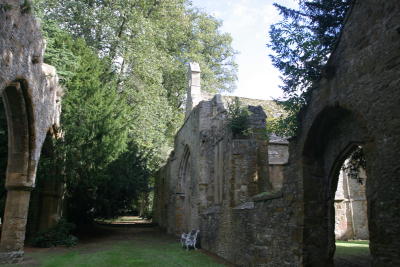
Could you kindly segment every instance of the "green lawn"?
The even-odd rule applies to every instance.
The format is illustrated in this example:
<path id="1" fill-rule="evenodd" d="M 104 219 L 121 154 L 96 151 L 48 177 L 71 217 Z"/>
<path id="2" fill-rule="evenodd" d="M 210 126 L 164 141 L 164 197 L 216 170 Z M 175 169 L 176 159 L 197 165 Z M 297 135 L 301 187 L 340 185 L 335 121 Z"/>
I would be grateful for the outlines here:
<path id="1" fill-rule="evenodd" d="M 83 240 L 77 247 L 71 248 L 60 248 L 38 249 L 27 248 L 25 251 L 25 262 L 22 266 L 59 267 L 105 267 L 144 266 L 165 267 L 172 266 L 197 267 L 210 267 L 225 266 L 220 259 L 209 256 L 199 250 L 193 250 L 187 251 L 181 248 L 180 244 L 177 238 L 165 234 L 154 228 L 132 228 L 108 227 L 106 230 L 111 232 L 101 233 L 104 234 L 87 240 Z"/>
<path id="2" fill-rule="evenodd" d="M 370 266 L 370 258 L 369 245 L 369 241 L 336 241 L 335 264 L 335 266 L 345 267 L 350 266 L 354 267 L 356 266 L 365 267 Z"/>
<path id="3" fill-rule="evenodd" d="M 39 253 L 28 255 L 35 259 L 44 267 L 55 267 L 80 266 L 85 267 L 94 266 L 98 267 L 123 266 L 211 266 L 224 266 L 217 263 L 211 258 L 197 251 L 186 251 L 181 249 L 179 245 L 175 244 L 144 244 L 140 242 L 124 241 L 120 241 L 107 248 L 94 252 L 77 251 L 75 250 L 64 253 Z"/>
<path id="4" fill-rule="evenodd" d="M 336 241 L 336 255 L 345 255 L 364 256 L 368 256 L 370 252 L 369 251 L 369 241 Z"/>
<path id="5" fill-rule="evenodd" d="M 161 232 L 155 228 L 151 227 L 115 227 L 105 226 L 100 228 L 100 234 L 82 241 L 77 247 L 72 248 L 26 249 L 26 261 L 22 266 L 55 267 L 107 267 L 142 266 L 167 267 L 171 266 L 198 267 L 228 266 L 223 261 L 214 257 L 210 257 L 199 250 L 193 250 L 187 251 L 182 249 L 177 239 Z M 368 266 L 369 262 L 369 241 L 336 241 L 336 247 L 335 260 L 336 266 Z M 7 265 L 11 267 L 16 265 Z"/>

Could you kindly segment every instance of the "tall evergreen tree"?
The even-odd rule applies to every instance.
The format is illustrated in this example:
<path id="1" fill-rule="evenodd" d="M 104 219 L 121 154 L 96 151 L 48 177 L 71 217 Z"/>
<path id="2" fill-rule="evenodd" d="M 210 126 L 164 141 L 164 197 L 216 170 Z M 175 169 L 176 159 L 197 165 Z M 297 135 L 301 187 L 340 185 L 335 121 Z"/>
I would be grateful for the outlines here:
<path id="1" fill-rule="evenodd" d="M 112 72 L 108 58 L 100 59 L 97 54 L 92 48 L 88 47 L 83 39 L 74 39 L 67 33 L 59 28 L 56 24 L 49 22 L 43 25 L 43 30 L 48 42 L 48 46 L 45 57 L 45 62 L 54 65 L 58 70 L 65 93 L 63 100 L 63 109 L 61 120 L 63 136 L 55 145 L 55 152 L 60 160 L 52 163 L 64 166 L 59 174 L 64 177 L 66 184 L 66 194 L 70 219 L 79 222 L 90 220 L 93 216 L 93 208 L 100 199 L 97 193 L 99 185 L 114 177 L 107 175 L 107 169 L 110 163 L 114 161 L 126 150 L 128 140 L 130 107 L 123 98 L 125 94 L 115 91 L 116 77 Z M 39 170 L 57 168 L 46 161 L 40 161 Z M 47 172 L 40 170 L 39 175 Z"/>
<path id="2" fill-rule="evenodd" d="M 298 9 L 291 9 L 281 5 L 275 4 L 283 18 L 281 21 L 271 26 L 269 34 L 271 41 L 269 46 L 274 52 L 271 57 L 274 66 L 281 71 L 283 83 L 281 87 L 285 97 L 280 102 L 288 113 L 288 117 L 278 121 L 277 126 L 275 130 L 284 135 L 294 135 L 297 124 L 296 114 L 302 106 L 307 104 L 312 88 L 319 79 L 323 68 L 327 61 L 338 39 L 340 31 L 343 25 L 346 14 L 352 0 L 299 0 L 299 5 Z"/>

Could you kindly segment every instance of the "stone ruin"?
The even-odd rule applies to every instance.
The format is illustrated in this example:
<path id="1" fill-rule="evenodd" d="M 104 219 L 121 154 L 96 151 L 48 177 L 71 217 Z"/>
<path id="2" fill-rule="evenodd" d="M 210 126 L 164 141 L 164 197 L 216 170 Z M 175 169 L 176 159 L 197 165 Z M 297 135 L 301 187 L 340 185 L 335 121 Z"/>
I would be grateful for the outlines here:
<path id="1" fill-rule="evenodd" d="M 369 240 L 367 212 L 366 187 L 366 174 L 364 169 L 360 168 L 359 172 L 362 182 L 359 181 L 351 177 L 345 170 L 341 169 L 339 175 L 337 187 L 334 200 L 335 216 L 335 240 Z"/>
<path id="2" fill-rule="evenodd" d="M 254 132 L 249 136 L 233 137 L 228 126 L 226 104 L 232 99 L 217 94 L 210 100 L 202 101 L 202 94 L 200 90 L 200 70 L 198 64 L 192 63 L 190 67 L 190 78 L 186 110 L 187 117 L 184 124 L 177 134 L 175 140 L 175 146 L 166 166 L 161 169 L 157 186 L 156 217 L 161 226 L 167 228 L 170 233 L 178 234 L 200 228 L 203 219 L 201 214 L 205 212 L 210 216 L 223 211 L 221 205 L 227 205 L 227 207 L 236 207 L 248 202 L 259 193 L 267 191 L 278 191 L 282 185 L 282 167 L 287 163 L 288 153 L 288 142 L 284 139 L 275 137 L 268 146 L 267 140 L 263 137 L 264 131 L 256 131 L 265 129 L 266 115 L 260 106 L 249 106 L 251 113 L 249 118 L 250 127 Z M 268 154 L 272 159 L 268 164 Z M 229 181 L 229 189 L 225 184 Z M 265 166 L 271 165 L 270 170 Z"/>
<path id="3" fill-rule="evenodd" d="M 296 136 L 287 141 L 278 138 L 267 141 L 261 133 L 265 123 L 265 113 L 260 107 L 252 106 L 250 119 L 253 134 L 237 139 L 227 129 L 225 97 L 217 96 L 210 100 L 201 101 L 202 94 L 194 76 L 192 80 L 186 122 L 175 137 L 175 147 L 165 167 L 160 170 L 156 188 L 155 219 L 171 233 L 179 233 L 193 229 L 201 229 L 201 247 L 241 266 L 332 266 L 335 247 L 335 203 L 342 199 L 335 195 L 338 185 L 340 168 L 347 157 L 359 145 L 363 146 L 367 162 L 366 174 L 368 178 L 365 189 L 372 266 L 400 266 L 400 164 L 400 1 L 355 0 L 338 43 L 313 94 L 309 105 L 300 114 L 301 126 Z M 8 193 L 0 246 L 0 262 L 16 262 L 22 257 L 30 192 L 35 185 L 35 175 L 42 145 L 48 132 L 57 133 L 62 90 L 58 85 L 54 68 L 43 63 L 44 43 L 37 23 L 30 13 L 29 1 L 0 0 L 0 91 L 4 100 L 9 130 L 9 151 L 6 186 Z M 199 77 L 200 69 L 192 65 L 193 75 Z"/>
<path id="4" fill-rule="evenodd" d="M 339 190 L 344 182 L 338 180 L 341 166 L 352 151 L 362 145 L 367 163 L 365 193 L 372 266 L 400 266 L 400 48 L 400 2 L 396 0 L 379 1 L 373 0 L 354 0 L 339 41 L 328 62 L 318 85 L 313 91 L 310 103 L 299 115 L 300 127 L 295 137 L 291 137 L 287 154 L 287 142 L 283 140 L 269 142 L 256 133 L 265 123 L 265 114 L 260 107 L 248 107 L 253 112 L 250 119 L 254 134 L 243 138 L 235 138 L 227 127 L 226 110 L 223 97 L 217 95 L 210 100 L 201 101 L 197 77 L 189 86 L 188 108 L 185 123 L 175 136 L 175 146 L 165 166 L 160 170 L 156 183 L 155 220 L 170 233 L 177 234 L 193 229 L 200 229 L 202 247 L 240 266 L 332 266 L 335 249 L 335 208 L 344 198 L 335 195 L 339 184 Z M 198 77 L 200 72 L 197 66 L 191 65 L 194 75 Z"/>
<path id="5" fill-rule="evenodd" d="M 0 92 L 3 98 L 8 125 L 9 147 L 6 180 L 7 197 L 0 244 L 0 263 L 16 262 L 22 259 L 29 202 L 31 191 L 34 187 L 37 166 L 43 142 L 48 132 L 57 135 L 61 105 L 60 99 L 62 95 L 62 90 L 58 84 L 58 79 L 54 67 L 43 63 L 43 57 L 45 45 L 38 23 L 31 14 L 30 1 L 0 0 Z"/>

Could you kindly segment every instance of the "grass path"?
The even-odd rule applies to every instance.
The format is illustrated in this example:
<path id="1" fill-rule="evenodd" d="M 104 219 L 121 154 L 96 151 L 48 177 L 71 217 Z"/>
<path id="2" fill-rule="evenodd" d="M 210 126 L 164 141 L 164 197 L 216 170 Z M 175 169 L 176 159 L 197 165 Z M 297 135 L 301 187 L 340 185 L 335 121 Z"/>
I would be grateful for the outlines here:
<path id="1" fill-rule="evenodd" d="M 79 245 L 73 248 L 49 248 L 45 249 L 29 248 L 25 248 L 25 262 L 21 265 L 26 266 L 57 267 L 109 267 L 116 266 L 120 267 L 129 266 L 142 266 L 167 267 L 172 266 L 197 267 L 207 267 L 230 266 L 220 258 L 209 256 L 201 250 L 193 250 L 187 251 L 181 248 L 177 238 L 165 234 L 153 227 L 121 225 L 119 226 L 100 226 L 95 236 L 83 238 Z"/>

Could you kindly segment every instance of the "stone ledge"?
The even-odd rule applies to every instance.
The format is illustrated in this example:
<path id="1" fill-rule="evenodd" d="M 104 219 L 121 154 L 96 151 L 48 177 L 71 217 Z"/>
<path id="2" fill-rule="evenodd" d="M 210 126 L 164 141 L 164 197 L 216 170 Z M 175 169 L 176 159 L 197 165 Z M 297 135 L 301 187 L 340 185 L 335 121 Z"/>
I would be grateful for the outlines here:
<path id="1" fill-rule="evenodd" d="M 254 202 L 246 202 L 244 203 L 243 203 L 233 208 L 233 210 L 241 210 L 254 209 Z"/>
<path id="2" fill-rule="evenodd" d="M 280 191 L 276 192 L 273 191 L 269 192 L 263 192 L 254 196 L 252 198 L 254 202 L 266 201 L 269 200 L 281 198 L 283 197 L 283 193 Z"/>
<path id="3" fill-rule="evenodd" d="M 201 214 L 205 216 L 214 214 L 221 213 L 221 207 L 219 206 L 212 206 L 208 208 Z"/>
<path id="4" fill-rule="evenodd" d="M 13 251 L 11 252 L 0 252 L 0 264 L 16 264 L 22 262 L 24 253 L 23 251 Z"/>

